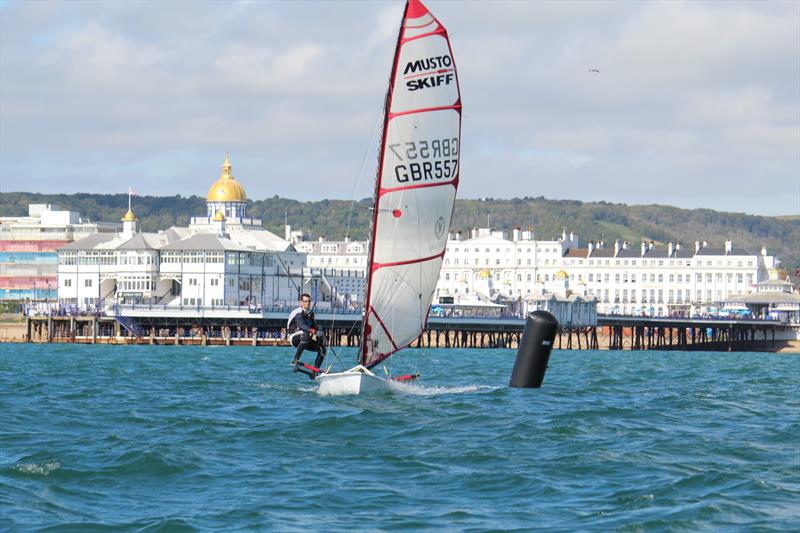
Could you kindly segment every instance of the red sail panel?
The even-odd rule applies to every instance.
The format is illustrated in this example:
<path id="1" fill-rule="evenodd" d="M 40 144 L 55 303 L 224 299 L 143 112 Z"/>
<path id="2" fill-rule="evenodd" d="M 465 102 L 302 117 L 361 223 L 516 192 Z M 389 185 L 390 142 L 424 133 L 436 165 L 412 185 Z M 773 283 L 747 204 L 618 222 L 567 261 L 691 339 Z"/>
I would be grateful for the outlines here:
<path id="1" fill-rule="evenodd" d="M 360 356 L 360 364 L 371 368 L 415 340 L 424 328 L 442 263 L 460 174 L 460 149 L 461 101 L 456 68 L 446 29 L 419 0 L 408 0 L 398 40 L 387 98 L 370 242 L 368 277 Z"/>

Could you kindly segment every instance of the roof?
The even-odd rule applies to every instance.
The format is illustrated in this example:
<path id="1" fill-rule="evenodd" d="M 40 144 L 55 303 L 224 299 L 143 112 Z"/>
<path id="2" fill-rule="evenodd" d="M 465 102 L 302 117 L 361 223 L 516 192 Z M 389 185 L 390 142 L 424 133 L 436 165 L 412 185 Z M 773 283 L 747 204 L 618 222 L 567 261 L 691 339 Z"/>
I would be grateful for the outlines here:
<path id="1" fill-rule="evenodd" d="M 664 248 L 655 248 L 655 247 L 647 250 L 642 257 L 647 259 L 658 258 L 668 258 L 668 249 Z"/>
<path id="2" fill-rule="evenodd" d="M 602 248 L 598 249 L 594 249 L 588 257 L 597 258 L 610 258 L 614 257 L 614 253 L 613 249 Z"/>
<path id="3" fill-rule="evenodd" d="M 737 295 L 727 298 L 726 301 L 747 304 L 774 304 L 778 303 L 787 304 L 795 304 L 800 305 L 800 295 L 790 293 L 773 291 L 765 291 L 752 293 L 745 295 Z"/>
<path id="4" fill-rule="evenodd" d="M 245 191 L 241 184 L 234 179 L 232 172 L 232 167 L 227 152 L 222 167 L 222 172 L 219 179 L 210 187 L 207 196 L 208 202 L 246 202 L 247 199 Z"/>
<path id="5" fill-rule="evenodd" d="M 236 243 L 229 239 L 208 233 L 197 233 L 187 238 L 165 245 L 161 249 L 166 251 L 171 250 L 213 250 L 236 251 L 253 252 L 254 250 Z"/>
<path id="6" fill-rule="evenodd" d="M 578 248 L 571 248 L 566 250 L 564 257 L 574 257 L 583 258 L 588 256 L 588 249 L 584 248 L 576 249 Z"/>
<path id="7" fill-rule="evenodd" d="M 697 252 L 695 255 L 700 256 L 721 256 L 726 255 L 724 249 L 720 248 L 702 247 Z"/>
<path id="8" fill-rule="evenodd" d="M 118 234 L 108 233 L 97 233 L 88 236 L 82 239 L 76 240 L 57 249 L 60 250 L 79 250 L 94 249 L 99 244 L 105 243 L 118 237 Z"/>
<path id="9" fill-rule="evenodd" d="M 132 250 L 157 249 L 170 242 L 164 234 L 146 233 L 139 233 L 115 248 L 119 250 Z"/>
<path id="10" fill-rule="evenodd" d="M 756 255 L 745 249 L 741 248 L 734 248 L 726 255 L 736 255 L 743 256 Z"/>
<path id="11" fill-rule="evenodd" d="M 245 231 L 232 231 L 230 235 L 232 240 L 240 244 L 257 249 L 261 251 L 274 251 L 278 252 L 295 251 L 294 247 L 290 242 L 283 239 L 268 230 L 249 230 Z"/>
<path id="12" fill-rule="evenodd" d="M 617 257 L 624 258 L 637 258 L 641 257 L 641 253 L 640 249 L 636 249 L 631 247 L 628 248 L 620 249 L 619 254 L 618 252 Z"/>

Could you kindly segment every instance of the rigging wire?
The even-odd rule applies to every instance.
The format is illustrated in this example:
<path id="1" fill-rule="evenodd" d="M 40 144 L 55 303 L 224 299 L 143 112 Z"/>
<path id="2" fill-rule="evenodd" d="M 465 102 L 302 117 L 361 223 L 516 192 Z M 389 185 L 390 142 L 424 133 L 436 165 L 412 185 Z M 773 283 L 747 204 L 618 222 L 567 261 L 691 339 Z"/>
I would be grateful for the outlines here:
<path id="1" fill-rule="evenodd" d="M 372 131 L 372 133 L 362 156 L 356 180 L 350 193 L 350 203 L 347 220 L 345 236 L 349 236 L 353 211 L 356 203 L 355 196 L 358 187 L 362 180 L 365 172 L 366 164 L 370 149 L 374 146 L 375 140 L 383 120 L 384 112 L 382 108 L 378 113 Z M 331 331 L 335 334 L 336 311 L 336 307 L 332 305 L 332 310 Z M 330 348 L 339 364 L 345 366 L 334 349 Z M 347 335 L 349 338 L 358 323 L 356 321 L 351 328 Z"/>

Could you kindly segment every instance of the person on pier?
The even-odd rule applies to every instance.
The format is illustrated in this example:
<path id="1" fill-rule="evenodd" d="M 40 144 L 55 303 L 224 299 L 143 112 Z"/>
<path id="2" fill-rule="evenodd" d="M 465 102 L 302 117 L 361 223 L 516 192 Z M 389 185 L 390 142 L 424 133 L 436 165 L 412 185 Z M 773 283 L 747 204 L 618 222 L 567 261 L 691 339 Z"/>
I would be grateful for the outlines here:
<path id="1" fill-rule="evenodd" d="M 299 306 L 290 313 L 287 324 L 287 331 L 289 335 L 289 340 L 293 347 L 297 348 L 292 364 L 296 371 L 304 371 L 304 367 L 300 360 L 301 354 L 306 350 L 316 352 L 317 356 L 314 365 L 315 369 L 320 369 L 326 354 L 326 349 L 324 345 L 324 337 L 311 308 L 311 295 L 304 293 L 300 297 Z M 309 375 L 311 379 L 315 378 L 316 372 L 312 371 Z"/>

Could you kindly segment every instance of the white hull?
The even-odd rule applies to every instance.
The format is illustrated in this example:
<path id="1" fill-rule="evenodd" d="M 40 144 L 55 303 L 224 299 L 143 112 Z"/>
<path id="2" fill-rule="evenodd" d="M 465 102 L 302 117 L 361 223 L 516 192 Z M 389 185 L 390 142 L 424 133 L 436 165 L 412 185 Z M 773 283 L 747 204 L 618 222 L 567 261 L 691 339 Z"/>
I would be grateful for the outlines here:
<path id="1" fill-rule="evenodd" d="M 319 385 L 319 393 L 326 395 L 353 395 L 364 394 L 385 393 L 391 390 L 390 380 L 376 375 L 364 366 L 359 365 L 344 372 L 337 373 L 321 374 L 316 377 L 316 380 Z"/>

